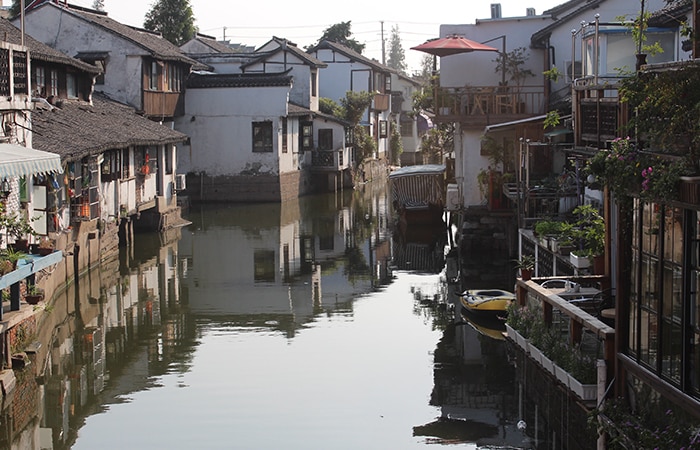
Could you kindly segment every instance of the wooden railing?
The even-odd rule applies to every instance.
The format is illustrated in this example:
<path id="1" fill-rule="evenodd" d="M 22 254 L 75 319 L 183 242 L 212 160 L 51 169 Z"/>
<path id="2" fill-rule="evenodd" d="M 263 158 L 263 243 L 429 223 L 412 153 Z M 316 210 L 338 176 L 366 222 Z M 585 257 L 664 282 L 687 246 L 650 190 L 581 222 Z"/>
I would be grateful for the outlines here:
<path id="1" fill-rule="evenodd" d="M 505 87 L 489 86 L 470 86 L 462 88 L 436 88 L 434 94 L 435 102 L 436 120 L 440 122 L 459 122 L 471 125 L 480 126 L 484 124 L 495 123 L 519 119 L 545 113 L 545 99 L 544 88 L 540 86 Z"/>
<path id="2" fill-rule="evenodd" d="M 176 92 L 152 91 L 143 91 L 143 111 L 146 116 L 153 117 L 168 117 L 166 118 L 181 116 L 184 112 L 184 93 Z"/>
<path id="3" fill-rule="evenodd" d="M 574 129 L 576 134 L 575 141 L 577 146 L 591 146 L 597 148 L 604 148 L 606 142 L 620 136 L 622 126 L 629 121 L 629 111 L 619 99 L 619 78 L 600 78 L 586 77 L 576 81 L 574 88 L 575 95 L 574 100 L 575 120 Z"/>
<path id="4" fill-rule="evenodd" d="M 329 151 L 323 151 L 315 150 L 311 152 L 311 165 L 313 169 L 324 171 L 338 171 L 346 169 L 348 164 L 350 161 L 349 155 L 350 147 L 345 147 L 347 148 Z"/>
<path id="5" fill-rule="evenodd" d="M 609 381 L 613 377 L 616 359 L 615 346 L 615 329 L 600 320 L 577 306 L 574 302 L 568 301 L 550 290 L 543 287 L 534 280 L 525 281 L 517 278 L 516 285 L 516 296 L 518 304 L 522 306 L 529 305 L 533 306 L 542 313 L 544 322 L 549 325 L 552 323 L 553 311 L 557 310 L 560 314 L 569 318 L 570 328 L 568 337 L 571 345 L 576 345 L 581 342 L 584 329 L 594 336 L 601 342 L 603 349 L 603 358 L 606 364 Z M 602 284 L 606 285 L 608 280 L 604 277 L 591 277 L 591 281 L 599 280 Z M 583 282 L 587 277 L 572 280 L 574 281 Z"/>

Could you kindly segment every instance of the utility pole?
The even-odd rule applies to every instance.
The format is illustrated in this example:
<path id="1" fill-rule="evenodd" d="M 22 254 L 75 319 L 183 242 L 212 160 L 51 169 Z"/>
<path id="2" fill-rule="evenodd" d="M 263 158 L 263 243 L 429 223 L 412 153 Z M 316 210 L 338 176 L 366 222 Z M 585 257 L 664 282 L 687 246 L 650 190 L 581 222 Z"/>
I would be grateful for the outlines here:
<path id="1" fill-rule="evenodd" d="M 386 65 L 385 45 L 384 32 L 384 21 L 380 21 L 381 27 L 381 32 L 382 52 L 382 65 Z"/>

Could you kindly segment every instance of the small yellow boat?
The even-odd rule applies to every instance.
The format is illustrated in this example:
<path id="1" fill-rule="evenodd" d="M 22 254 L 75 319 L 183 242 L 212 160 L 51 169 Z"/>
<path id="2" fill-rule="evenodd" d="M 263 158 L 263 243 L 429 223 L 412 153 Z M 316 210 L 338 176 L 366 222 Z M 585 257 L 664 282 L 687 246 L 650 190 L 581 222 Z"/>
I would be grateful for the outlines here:
<path id="1" fill-rule="evenodd" d="M 478 289 L 476 290 L 467 290 L 460 295 L 460 299 L 462 306 L 471 312 L 480 312 L 493 313 L 506 312 L 508 305 L 516 299 L 514 293 L 499 289 Z"/>

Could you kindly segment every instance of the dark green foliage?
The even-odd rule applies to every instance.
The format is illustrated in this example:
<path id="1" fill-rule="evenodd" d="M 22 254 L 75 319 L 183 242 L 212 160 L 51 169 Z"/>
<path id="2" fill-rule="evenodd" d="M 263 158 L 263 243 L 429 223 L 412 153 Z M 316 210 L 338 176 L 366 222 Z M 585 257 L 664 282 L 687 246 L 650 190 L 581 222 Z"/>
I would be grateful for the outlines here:
<path id="1" fill-rule="evenodd" d="M 325 40 L 337 43 L 348 47 L 356 52 L 361 54 L 364 51 L 365 45 L 360 43 L 353 38 L 351 38 L 351 22 L 347 21 L 332 25 L 324 31 L 317 44 L 315 44 L 306 49 L 307 51 L 311 48 L 316 46 L 319 43 Z"/>
<path id="2" fill-rule="evenodd" d="M 197 30 L 194 24 L 195 21 L 193 12 L 189 0 L 158 0 L 153 4 L 151 9 L 147 13 L 143 25 L 145 29 L 161 33 L 165 39 L 178 46 L 183 44 L 195 36 Z"/>

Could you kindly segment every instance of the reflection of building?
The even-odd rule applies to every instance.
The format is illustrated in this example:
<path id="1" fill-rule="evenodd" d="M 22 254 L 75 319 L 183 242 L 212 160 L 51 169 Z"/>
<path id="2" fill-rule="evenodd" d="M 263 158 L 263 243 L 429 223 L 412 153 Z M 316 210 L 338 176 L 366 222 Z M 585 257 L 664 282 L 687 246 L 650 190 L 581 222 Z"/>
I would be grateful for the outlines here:
<path id="1" fill-rule="evenodd" d="M 508 364 L 504 342 L 481 336 L 476 330 L 468 325 L 449 324 L 446 328 L 435 352 L 434 371 L 434 387 L 431 397 L 430 404 L 440 407 L 441 416 L 434 422 L 413 428 L 415 434 L 443 439 L 447 442 L 466 442 L 475 443 L 481 446 L 508 444 L 520 448 L 526 436 L 515 427 L 519 417 L 515 407 L 515 396 L 513 390 L 513 369 Z"/>
<path id="2" fill-rule="evenodd" d="M 154 376 L 164 373 L 170 365 L 187 360 L 195 341 L 195 328 L 181 312 L 179 276 L 181 269 L 176 240 L 159 247 L 147 248 L 148 255 L 137 255 L 128 263 L 133 265 L 132 271 L 125 267 L 127 274 L 120 276 L 119 263 L 115 260 L 85 274 L 78 283 L 72 284 L 54 300 L 52 313 L 43 315 L 36 339 L 43 344 L 36 350 L 35 363 L 18 376 L 18 386 L 10 403 L 11 407 L 2 412 L 3 423 L 15 423 L 16 427 L 0 427 L 0 443 L 30 442 L 27 448 L 69 448 L 75 438 L 75 427 L 85 417 L 95 413 L 95 408 L 107 398 L 118 398 L 125 394 L 145 389 Z M 160 345 L 141 346 L 142 339 L 157 333 L 161 338 Z M 37 385 L 35 375 L 42 375 L 43 387 Z M 120 382 L 106 385 L 107 377 Z"/>

